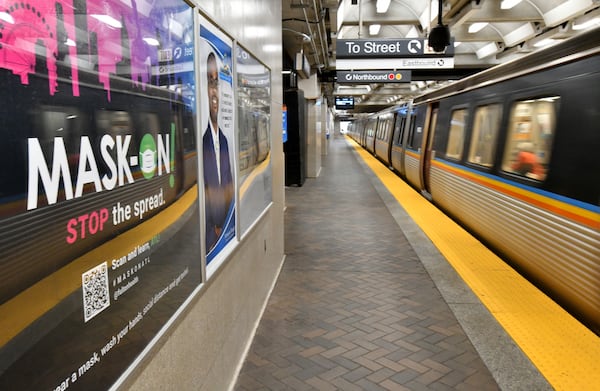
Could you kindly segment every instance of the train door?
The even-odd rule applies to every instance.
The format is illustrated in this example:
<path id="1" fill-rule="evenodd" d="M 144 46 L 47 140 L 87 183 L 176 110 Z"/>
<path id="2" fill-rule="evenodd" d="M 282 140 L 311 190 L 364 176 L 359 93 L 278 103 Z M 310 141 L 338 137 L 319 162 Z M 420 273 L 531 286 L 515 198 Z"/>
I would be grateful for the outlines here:
<path id="1" fill-rule="evenodd" d="M 399 160 L 401 176 L 406 179 L 406 158 L 405 156 L 407 147 L 409 143 L 409 140 L 414 132 L 416 120 L 416 110 L 411 100 L 407 106 L 400 127 L 400 133 L 398 139 L 400 147 L 400 156 Z"/>
<path id="2" fill-rule="evenodd" d="M 439 107 L 439 103 L 434 103 L 429 106 L 425 125 L 426 125 L 423 141 L 421 160 L 421 181 L 424 194 L 429 197 L 431 196 L 430 183 L 430 177 L 431 161 L 433 157 L 433 142 Z"/>
<path id="3" fill-rule="evenodd" d="M 391 166 L 397 171 L 400 176 L 404 177 L 404 155 L 403 151 L 404 145 L 404 132 L 407 121 L 407 117 L 409 117 L 408 111 L 405 106 L 396 113 L 392 137 L 391 136 L 392 141 L 390 149 L 390 158 Z"/>
<path id="4" fill-rule="evenodd" d="M 390 119 L 388 122 L 388 126 L 386 138 L 387 146 L 387 152 L 386 156 L 388 165 L 390 167 L 392 167 L 391 153 L 392 149 L 393 142 L 394 128 L 395 122 L 397 118 L 397 114 L 393 113 L 395 114 L 392 114 Z"/>

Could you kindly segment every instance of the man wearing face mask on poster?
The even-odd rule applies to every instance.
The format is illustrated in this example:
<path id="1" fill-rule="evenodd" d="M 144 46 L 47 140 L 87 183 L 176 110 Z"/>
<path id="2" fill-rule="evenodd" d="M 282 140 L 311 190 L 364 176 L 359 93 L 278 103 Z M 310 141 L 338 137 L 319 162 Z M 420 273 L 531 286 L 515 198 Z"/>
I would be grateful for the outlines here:
<path id="1" fill-rule="evenodd" d="M 204 180 L 205 194 L 206 244 L 207 254 L 213 248 L 223 231 L 227 216 L 233 201 L 233 184 L 227 139 L 218 124 L 219 108 L 219 74 L 215 55 L 211 52 L 207 59 L 207 86 L 209 110 L 210 116 L 207 128 L 203 137 L 203 148 Z"/>

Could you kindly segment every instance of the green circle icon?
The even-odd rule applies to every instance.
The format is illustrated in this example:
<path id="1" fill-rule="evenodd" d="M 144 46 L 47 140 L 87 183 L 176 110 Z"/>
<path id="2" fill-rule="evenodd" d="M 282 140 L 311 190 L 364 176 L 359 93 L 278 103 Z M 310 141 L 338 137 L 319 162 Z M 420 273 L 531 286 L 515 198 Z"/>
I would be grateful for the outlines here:
<path id="1" fill-rule="evenodd" d="M 140 168 L 143 174 L 146 179 L 151 179 L 155 174 L 157 166 L 157 153 L 156 142 L 151 134 L 145 134 L 140 142 L 139 153 Z"/>

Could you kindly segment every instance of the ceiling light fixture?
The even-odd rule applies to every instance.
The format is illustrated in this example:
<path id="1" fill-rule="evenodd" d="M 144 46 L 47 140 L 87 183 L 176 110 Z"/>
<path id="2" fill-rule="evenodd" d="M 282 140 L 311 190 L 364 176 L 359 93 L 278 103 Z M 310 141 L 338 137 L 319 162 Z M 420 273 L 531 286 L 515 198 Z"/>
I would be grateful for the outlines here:
<path id="1" fill-rule="evenodd" d="M 546 38 L 534 43 L 535 48 L 536 47 L 543 47 L 551 45 L 559 42 L 560 40 L 555 39 L 551 38 Z"/>
<path id="2" fill-rule="evenodd" d="M 583 15 L 575 19 L 572 24 L 572 30 L 582 30 L 587 29 L 591 27 L 598 26 L 600 25 L 600 8 L 596 10 Z"/>
<path id="3" fill-rule="evenodd" d="M 160 45 L 159 41 L 154 38 L 148 37 L 144 37 L 143 40 L 149 45 L 154 46 L 158 46 Z"/>
<path id="4" fill-rule="evenodd" d="M 112 27 L 117 28 L 122 28 L 122 24 L 119 21 L 108 15 L 100 14 L 91 14 L 90 16 Z"/>
<path id="5" fill-rule="evenodd" d="M 470 33 L 476 33 L 478 32 L 488 25 L 488 22 L 476 22 L 478 23 L 474 23 L 469 26 L 468 31 Z"/>
<path id="6" fill-rule="evenodd" d="M 500 49 L 499 45 L 495 42 L 491 42 L 483 46 L 476 51 L 476 55 L 478 59 L 482 59 L 498 53 Z"/>
<path id="7" fill-rule="evenodd" d="M 579 24 L 573 23 L 572 29 L 576 30 L 581 30 L 589 28 L 593 26 L 600 25 L 600 18 L 596 16 L 596 18 L 591 19 L 586 22 Z"/>
<path id="8" fill-rule="evenodd" d="M 528 39 L 532 38 L 536 35 L 536 31 L 535 27 L 532 23 L 528 22 L 515 29 L 509 33 L 503 36 L 504 43 L 507 47 L 511 47 L 515 45 Z"/>
<path id="9" fill-rule="evenodd" d="M 510 9 L 512 8 L 521 2 L 523 0 L 502 0 L 500 7 L 502 9 L 507 10 L 505 9 Z"/>
<path id="10" fill-rule="evenodd" d="M 376 5 L 376 12 L 379 13 L 386 13 L 388 10 L 391 0 L 377 0 Z"/>
<path id="11" fill-rule="evenodd" d="M 379 33 L 381 26 L 380 24 L 371 24 L 369 27 L 369 31 L 370 35 L 376 35 Z"/>
<path id="12" fill-rule="evenodd" d="M 527 41 L 528 45 L 532 47 L 538 48 L 548 46 L 559 42 L 563 40 L 569 36 L 564 34 L 564 28 L 559 27 L 549 30 Z"/>
<path id="13" fill-rule="evenodd" d="M 4 12 L 0 12 L 0 20 L 2 20 L 8 23 L 13 24 L 14 24 L 14 19 L 9 13 L 2 11 Z"/>
<path id="14" fill-rule="evenodd" d="M 551 27 L 556 26 L 574 17 L 590 10 L 596 6 L 594 0 L 569 0 L 561 2 L 561 4 L 543 14 L 544 23 L 545 23 L 547 27 Z"/>

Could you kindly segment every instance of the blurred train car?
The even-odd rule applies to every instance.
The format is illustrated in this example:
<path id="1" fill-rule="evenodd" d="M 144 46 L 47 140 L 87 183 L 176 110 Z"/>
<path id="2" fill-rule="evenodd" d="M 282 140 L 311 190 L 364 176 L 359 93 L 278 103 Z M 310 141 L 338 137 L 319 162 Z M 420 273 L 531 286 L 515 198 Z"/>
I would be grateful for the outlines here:
<path id="1" fill-rule="evenodd" d="M 240 105 L 238 107 L 239 135 L 239 160 L 240 174 L 243 178 L 250 173 L 252 169 L 262 162 L 267 158 L 270 151 L 270 143 L 268 137 L 268 122 L 269 118 L 267 114 L 260 110 L 252 110 Z"/>
<path id="2" fill-rule="evenodd" d="M 375 135 L 375 141 L 374 154 L 387 165 L 389 166 L 391 162 L 390 155 L 391 157 L 391 133 L 393 130 L 395 117 L 394 112 L 389 112 L 385 113 L 381 113 L 378 117 L 378 120 Z"/>
<path id="3" fill-rule="evenodd" d="M 348 135 L 353 139 L 360 145 L 364 147 L 364 144 L 362 140 L 364 128 L 364 118 L 356 118 L 349 124 L 348 131 Z"/>
<path id="4" fill-rule="evenodd" d="M 374 153 L 424 195 L 501 255 L 518 270 L 594 331 L 600 332 L 600 161 L 597 154 L 600 149 L 600 89 L 594 87 L 600 85 L 600 29 L 595 29 L 548 48 L 477 74 L 415 99 L 412 104 L 393 108 L 373 117 L 391 124 L 390 112 L 394 113 L 394 132 L 383 130 Z M 391 148 L 390 155 L 385 150 L 386 144 Z"/>
<path id="5" fill-rule="evenodd" d="M 375 153 L 375 135 L 378 121 L 378 117 L 374 116 L 366 119 L 364 127 L 364 146 L 370 153 Z"/>

